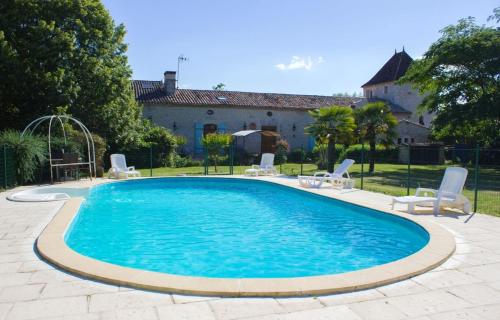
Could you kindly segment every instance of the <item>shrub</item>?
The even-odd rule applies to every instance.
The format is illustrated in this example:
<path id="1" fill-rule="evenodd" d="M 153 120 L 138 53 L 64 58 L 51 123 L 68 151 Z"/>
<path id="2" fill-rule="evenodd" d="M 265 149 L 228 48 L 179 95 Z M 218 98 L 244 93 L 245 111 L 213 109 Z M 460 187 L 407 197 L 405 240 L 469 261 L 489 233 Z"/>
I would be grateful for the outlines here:
<path id="1" fill-rule="evenodd" d="M 177 141 L 175 136 L 168 130 L 166 128 L 151 124 L 150 122 L 145 122 L 145 131 L 142 138 L 142 148 L 153 148 L 153 166 L 167 166 L 172 163 L 172 159 L 175 153 L 177 145 Z"/>
<path id="2" fill-rule="evenodd" d="M 289 148 L 288 142 L 282 139 L 277 142 L 276 147 L 275 156 L 275 160 L 274 160 L 276 164 L 282 164 L 286 163 L 287 159 L 287 155 Z"/>
<path id="3" fill-rule="evenodd" d="M 328 160 L 327 158 L 328 156 L 328 144 L 326 143 L 322 143 L 320 144 L 316 144 L 313 149 L 313 153 L 316 155 L 317 163 L 319 169 L 326 169 Z M 338 162 L 340 158 L 342 153 L 344 152 L 345 148 L 344 146 L 340 144 L 336 144 L 335 147 L 335 155 L 338 155 L 337 162 Z"/>
<path id="4" fill-rule="evenodd" d="M 202 142 L 204 147 L 207 151 L 209 159 L 212 161 L 215 168 L 215 172 L 217 172 L 217 164 L 222 157 L 221 154 L 226 152 L 232 140 L 232 136 L 230 134 L 220 133 L 212 133 L 204 136 Z"/>
<path id="5" fill-rule="evenodd" d="M 46 159 L 47 147 L 47 142 L 38 135 L 25 134 L 21 139 L 20 132 L 13 130 L 7 130 L 0 133 L 0 145 L 4 144 L 10 147 L 14 150 L 17 170 L 16 175 L 19 183 L 24 183 L 33 181 L 35 176 L 35 172 L 41 163 Z"/>
<path id="6" fill-rule="evenodd" d="M 375 156 L 376 162 L 381 163 L 398 163 L 398 151 L 399 151 L 397 147 L 388 147 L 381 145 L 376 145 Z M 357 144 L 356 145 L 352 145 L 347 148 L 341 153 L 339 157 L 339 161 L 343 161 L 345 159 L 352 159 L 359 163 L 361 162 L 362 144 Z M 366 144 L 364 147 L 364 161 L 368 163 L 369 149 Z"/>

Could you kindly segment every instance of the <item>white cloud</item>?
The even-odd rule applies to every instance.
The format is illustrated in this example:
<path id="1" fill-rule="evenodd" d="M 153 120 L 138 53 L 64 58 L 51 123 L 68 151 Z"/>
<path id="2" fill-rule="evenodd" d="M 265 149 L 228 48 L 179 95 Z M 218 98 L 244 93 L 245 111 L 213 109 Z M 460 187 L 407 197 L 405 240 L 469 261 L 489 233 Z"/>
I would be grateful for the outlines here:
<path id="1" fill-rule="evenodd" d="M 293 56 L 290 63 L 286 64 L 282 63 L 275 65 L 276 68 L 280 70 L 291 70 L 300 69 L 311 70 L 313 66 L 315 66 L 324 62 L 325 61 L 323 57 L 321 56 L 313 60 L 310 56 L 306 57 Z"/>

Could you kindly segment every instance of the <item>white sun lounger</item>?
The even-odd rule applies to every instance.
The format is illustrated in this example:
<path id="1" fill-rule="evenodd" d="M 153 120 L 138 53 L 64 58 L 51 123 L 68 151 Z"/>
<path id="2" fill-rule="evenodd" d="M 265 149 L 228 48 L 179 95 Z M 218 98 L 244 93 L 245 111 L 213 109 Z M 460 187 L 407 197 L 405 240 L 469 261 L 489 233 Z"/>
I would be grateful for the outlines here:
<path id="1" fill-rule="evenodd" d="M 128 179 L 129 176 L 140 177 L 141 175 L 139 171 L 136 171 L 134 166 L 127 167 L 125 155 L 121 154 L 112 154 L 110 157 L 111 163 L 111 167 L 108 173 L 108 178 L 112 178 L 120 179 L 121 175 Z"/>
<path id="2" fill-rule="evenodd" d="M 298 180 L 300 185 L 304 187 L 320 188 L 323 182 L 329 181 L 333 186 L 340 187 L 345 187 L 352 188 L 353 186 L 352 180 L 349 175 L 348 170 L 355 162 L 354 160 L 350 159 L 345 159 L 333 173 L 323 172 L 317 172 L 312 176 L 298 176 Z M 345 179 L 344 174 L 346 177 Z"/>
<path id="3" fill-rule="evenodd" d="M 406 204 L 408 207 L 408 212 L 413 213 L 416 205 L 425 206 L 432 206 L 435 214 L 439 213 L 441 207 L 457 208 L 460 209 L 466 213 L 470 213 L 471 207 L 469 200 L 462 194 L 462 192 L 468 173 L 467 169 L 459 167 L 448 167 L 446 170 L 442 181 L 439 190 L 424 188 L 417 188 L 415 196 L 394 197 L 392 203 L 392 208 L 393 210 L 396 203 Z"/>
<path id="4" fill-rule="evenodd" d="M 274 165 L 274 157 L 275 155 L 271 153 L 263 153 L 261 158 L 261 162 L 260 165 L 252 165 L 252 168 L 246 169 L 244 173 L 248 176 L 269 175 L 276 175 L 277 171 Z"/>

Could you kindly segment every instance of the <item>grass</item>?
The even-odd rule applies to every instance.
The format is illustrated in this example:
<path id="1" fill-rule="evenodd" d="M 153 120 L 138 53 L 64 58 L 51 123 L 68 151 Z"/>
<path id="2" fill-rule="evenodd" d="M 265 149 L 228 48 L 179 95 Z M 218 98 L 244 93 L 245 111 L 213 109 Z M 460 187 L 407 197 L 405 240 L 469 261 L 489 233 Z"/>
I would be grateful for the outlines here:
<path id="1" fill-rule="evenodd" d="M 367 174 L 368 165 L 364 164 L 363 189 L 395 196 L 406 195 L 408 178 L 407 171 L 407 165 L 401 164 L 376 164 L 374 174 Z M 496 216 L 500 216 L 500 167 L 481 167 L 479 174 L 478 193 L 478 212 Z M 411 165 L 410 194 L 414 193 L 417 187 L 438 188 L 447 165 Z M 199 175 L 203 175 L 204 167 L 196 167 L 170 168 L 167 167 L 157 168 L 152 169 L 152 176 Z M 475 174 L 473 168 L 469 168 L 469 174 L 463 194 L 473 203 L 475 198 L 474 187 L 474 178 Z M 281 166 L 281 173 L 293 176 L 301 174 L 301 164 L 288 163 Z M 361 164 L 355 164 L 350 171 L 351 177 L 355 179 L 356 188 L 361 188 Z M 302 168 L 302 175 L 312 175 L 317 169 L 316 164 L 304 164 Z M 218 166 L 217 173 L 212 165 L 209 169 L 209 174 L 229 174 L 229 166 Z M 234 174 L 242 174 L 250 166 L 234 166 Z M 140 169 L 142 176 L 150 176 L 150 169 Z"/>

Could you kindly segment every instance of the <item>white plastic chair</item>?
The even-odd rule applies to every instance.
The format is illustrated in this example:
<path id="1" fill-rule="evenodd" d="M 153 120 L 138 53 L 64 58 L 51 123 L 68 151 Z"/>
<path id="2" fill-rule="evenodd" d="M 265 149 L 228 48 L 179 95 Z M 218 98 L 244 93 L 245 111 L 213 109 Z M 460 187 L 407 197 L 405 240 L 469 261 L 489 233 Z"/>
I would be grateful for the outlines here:
<path id="1" fill-rule="evenodd" d="M 324 181 L 329 181 L 334 186 L 340 187 L 341 186 L 347 186 L 351 188 L 353 184 L 348 172 L 349 168 L 356 162 L 351 159 L 345 159 L 333 173 L 323 172 L 317 172 L 312 176 L 298 176 L 299 184 L 304 187 L 320 188 Z"/>
<path id="2" fill-rule="evenodd" d="M 110 157 L 111 163 L 111 167 L 108 173 L 109 178 L 113 177 L 120 180 L 120 176 L 124 176 L 127 178 L 130 176 L 140 177 L 141 175 L 139 171 L 136 171 L 134 166 L 127 167 L 125 155 L 121 154 L 112 154 Z"/>
<path id="3" fill-rule="evenodd" d="M 276 175 L 277 171 L 275 167 L 274 166 L 274 157 L 275 155 L 271 153 L 263 153 L 261 157 L 261 160 L 260 165 L 252 165 L 252 168 L 248 169 L 245 170 L 245 174 L 248 175 L 253 175 L 257 176 L 260 174 L 267 175 L 271 174 L 272 175 Z"/>
<path id="4" fill-rule="evenodd" d="M 434 214 L 438 214 L 441 207 L 458 208 L 468 214 L 471 210 L 470 202 L 462 193 L 462 192 L 468 173 L 467 169 L 459 167 L 448 167 L 446 170 L 442 181 L 439 190 L 424 188 L 417 188 L 415 196 L 394 197 L 392 203 L 392 208 L 393 210 L 396 203 L 408 204 L 408 213 L 413 213 L 414 211 L 415 205 L 428 206 L 433 206 Z M 428 196 L 429 193 L 433 196 Z"/>

